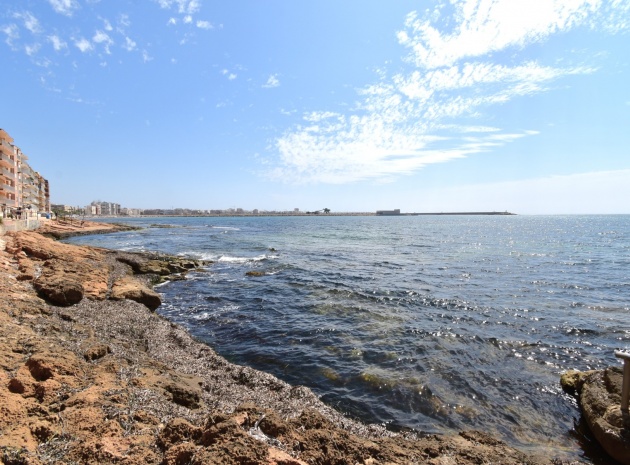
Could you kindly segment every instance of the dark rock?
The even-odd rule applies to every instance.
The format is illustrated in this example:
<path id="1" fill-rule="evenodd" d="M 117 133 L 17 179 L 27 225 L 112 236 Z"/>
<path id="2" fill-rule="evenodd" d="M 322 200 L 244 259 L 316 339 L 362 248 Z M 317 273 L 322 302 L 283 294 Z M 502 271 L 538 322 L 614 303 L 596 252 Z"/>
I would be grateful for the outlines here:
<path id="1" fill-rule="evenodd" d="M 56 275 L 51 276 L 44 274 L 33 282 L 34 289 L 45 299 L 54 304 L 62 306 L 68 306 L 73 305 L 81 301 L 84 295 L 84 289 L 82 284 L 66 276 Z"/>

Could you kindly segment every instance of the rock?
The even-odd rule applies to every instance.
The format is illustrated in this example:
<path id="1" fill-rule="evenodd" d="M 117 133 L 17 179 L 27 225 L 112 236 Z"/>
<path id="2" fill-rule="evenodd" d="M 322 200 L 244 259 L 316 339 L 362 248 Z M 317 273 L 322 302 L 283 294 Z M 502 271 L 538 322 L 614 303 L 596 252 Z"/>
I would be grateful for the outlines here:
<path id="1" fill-rule="evenodd" d="M 82 284 L 69 277 L 61 275 L 56 275 L 52 273 L 41 274 L 41 276 L 32 282 L 36 291 L 44 298 L 54 304 L 62 306 L 68 306 L 73 305 L 81 301 L 84 295 L 84 289 Z"/>
<path id="2" fill-rule="evenodd" d="M 193 440 L 199 440 L 201 436 L 201 429 L 190 424 L 187 420 L 180 418 L 175 418 L 168 423 L 160 433 L 158 437 L 158 443 L 163 450 L 182 442 L 187 442 Z"/>
<path id="3" fill-rule="evenodd" d="M 200 379 L 192 376 L 181 375 L 176 377 L 170 381 L 166 382 L 163 387 L 170 394 L 172 402 L 190 409 L 195 409 L 201 407 L 201 396 Z"/>
<path id="4" fill-rule="evenodd" d="M 584 381 L 587 376 L 595 372 L 594 370 L 583 372 L 576 370 L 569 370 L 561 375 L 560 383 L 564 391 L 571 394 L 579 394 L 582 387 Z"/>
<path id="5" fill-rule="evenodd" d="M 584 378 L 580 393 L 579 401 L 583 416 L 596 439 L 608 454 L 624 465 L 630 465 L 630 417 L 628 412 L 622 412 L 620 406 L 622 383 L 622 369 L 617 367 L 610 367 L 604 370 L 592 373 Z"/>
<path id="6" fill-rule="evenodd" d="M 265 274 L 264 272 L 256 271 L 249 271 L 245 273 L 247 275 L 245 276 L 256 277 L 260 277 L 265 276 Z"/>
<path id="7" fill-rule="evenodd" d="M 86 361 L 93 361 L 102 358 L 111 352 L 110 347 L 104 344 L 99 344 L 89 347 L 83 354 Z"/>
<path id="8" fill-rule="evenodd" d="M 143 285 L 129 276 L 125 276 L 113 284 L 110 299 L 119 300 L 129 299 L 135 301 L 144 305 L 152 311 L 156 310 L 161 304 L 161 299 L 159 294 Z"/>

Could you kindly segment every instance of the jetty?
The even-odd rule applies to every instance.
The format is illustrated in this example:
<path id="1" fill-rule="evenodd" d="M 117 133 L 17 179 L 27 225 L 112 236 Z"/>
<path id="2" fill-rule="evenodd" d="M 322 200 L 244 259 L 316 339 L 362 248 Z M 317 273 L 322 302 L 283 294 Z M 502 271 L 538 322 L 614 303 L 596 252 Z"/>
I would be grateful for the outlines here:
<path id="1" fill-rule="evenodd" d="M 506 211 L 500 212 L 495 211 L 487 212 L 428 212 L 406 213 L 401 213 L 399 208 L 394 210 L 380 210 L 376 211 L 376 216 L 412 216 L 445 215 L 497 215 L 502 216 L 511 215 L 515 215 L 517 214 Z"/>

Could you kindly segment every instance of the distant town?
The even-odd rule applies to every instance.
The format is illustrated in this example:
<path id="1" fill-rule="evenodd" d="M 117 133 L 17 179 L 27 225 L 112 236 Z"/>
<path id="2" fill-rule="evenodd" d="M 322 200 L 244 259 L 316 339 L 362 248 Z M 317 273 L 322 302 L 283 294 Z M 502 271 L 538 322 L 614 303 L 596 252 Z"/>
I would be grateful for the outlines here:
<path id="1" fill-rule="evenodd" d="M 114 217 L 167 216 L 295 216 L 318 215 L 352 215 L 359 216 L 374 215 L 374 212 L 333 212 L 328 208 L 310 211 L 304 211 L 298 208 L 290 210 L 261 210 L 257 209 L 249 210 L 241 208 L 215 209 L 194 209 L 182 208 L 160 209 L 149 209 L 127 208 L 115 203 L 103 201 L 94 201 L 85 207 L 55 204 L 51 205 L 52 212 L 61 215 L 73 215 L 89 217 Z"/>
<path id="2" fill-rule="evenodd" d="M 57 215 L 72 215 L 90 217 L 120 217 L 163 216 L 296 216 L 319 215 L 346 216 L 411 216 L 434 215 L 514 215 L 514 213 L 506 212 L 442 212 L 420 213 L 401 213 L 400 209 L 388 210 L 378 210 L 374 212 L 333 212 L 328 208 L 312 211 L 303 211 L 298 208 L 290 210 L 261 210 L 257 209 L 247 210 L 241 208 L 217 209 L 206 210 L 181 208 L 167 209 L 145 209 L 123 208 L 117 203 L 94 201 L 89 205 L 82 207 L 75 207 L 67 205 L 51 205 L 52 211 Z"/>
<path id="3" fill-rule="evenodd" d="M 326 207 L 316 210 L 303 211 L 299 208 L 288 210 L 246 210 L 242 208 L 214 209 L 194 209 L 182 208 L 160 209 L 145 209 L 121 207 L 118 203 L 96 200 L 85 206 L 75 206 L 50 203 L 50 189 L 49 182 L 29 165 L 28 158 L 14 142 L 13 138 L 4 130 L 0 128 L 0 221 L 4 218 L 26 221 L 43 217 L 50 218 L 55 216 L 104 217 L 178 216 L 297 216 L 320 215 L 345 216 L 405 216 L 428 215 L 513 215 L 508 212 L 444 212 L 422 213 L 401 213 L 400 209 L 386 210 L 378 210 L 374 212 L 345 212 L 333 211 Z"/>

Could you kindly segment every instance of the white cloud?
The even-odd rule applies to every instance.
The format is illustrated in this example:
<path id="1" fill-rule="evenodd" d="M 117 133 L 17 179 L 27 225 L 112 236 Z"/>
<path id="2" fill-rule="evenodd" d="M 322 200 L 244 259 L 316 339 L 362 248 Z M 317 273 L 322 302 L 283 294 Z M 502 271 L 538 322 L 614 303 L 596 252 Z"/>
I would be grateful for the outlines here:
<path id="1" fill-rule="evenodd" d="M 74 44 L 81 52 L 85 53 L 90 51 L 93 50 L 93 44 L 88 40 L 84 38 L 79 38 L 81 39 L 74 39 Z"/>
<path id="2" fill-rule="evenodd" d="M 148 52 L 149 51 L 143 50 L 142 52 L 143 62 L 146 63 L 147 63 L 153 60 L 153 57 L 150 56 Z"/>
<path id="3" fill-rule="evenodd" d="M 165 9 L 170 9 L 175 7 L 179 13 L 184 14 L 193 14 L 199 11 L 201 7 L 201 2 L 198 0 L 156 0 L 161 7 Z"/>
<path id="4" fill-rule="evenodd" d="M 451 16 L 457 21 L 452 33 L 442 33 L 431 21 L 430 17 L 419 18 L 416 12 L 409 14 L 405 23 L 406 29 L 398 33 L 399 42 L 412 50 L 412 58 L 418 65 L 429 69 L 451 65 L 464 58 L 481 56 L 510 47 L 522 47 L 533 42 L 542 42 L 554 33 L 568 30 L 585 22 L 587 18 L 597 10 L 601 4 L 601 0 L 491 0 L 487 1 L 467 0 L 449 5 Z M 445 17 L 445 7 L 439 6 L 433 17 Z"/>
<path id="5" fill-rule="evenodd" d="M 4 33 L 6 36 L 5 42 L 14 50 L 14 42 L 20 37 L 18 25 L 14 24 L 9 25 L 1 26 L 0 31 Z"/>
<path id="6" fill-rule="evenodd" d="M 168 19 L 167 25 L 171 26 L 169 25 L 176 25 L 177 23 L 177 18 L 172 17 Z"/>
<path id="7" fill-rule="evenodd" d="M 103 19 L 104 29 L 109 32 L 113 31 L 113 28 L 111 24 L 107 19 Z"/>
<path id="8" fill-rule="evenodd" d="M 42 32 L 42 28 L 38 20 L 32 13 L 28 12 L 23 12 L 19 13 L 14 13 L 14 18 L 23 20 L 25 28 L 34 34 L 38 34 Z"/>
<path id="9" fill-rule="evenodd" d="M 273 74 L 268 77 L 267 82 L 261 87 L 268 88 L 273 88 L 278 87 L 280 86 L 280 82 L 277 76 L 277 74 Z"/>
<path id="10" fill-rule="evenodd" d="M 94 35 L 92 39 L 94 43 L 98 44 L 102 44 L 106 53 L 109 54 L 111 53 L 110 48 L 112 44 L 113 46 L 113 41 L 108 34 L 102 31 L 97 30 Z"/>
<path id="11" fill-rule="evenodd" d="M 123 44 L 123 48 L 126 50 L 130 52 L 135 50 L 137 47 L 137 45 L 135 41 L 128 37 L 125 37 L 125 43 Z"/>
<path id="12" fill-rule="evenodd" d="M 61 38 L 56 35 L 50 35 L 52 36 L 48 36 L 48 41 L 52 43 L 54 50 L 58 52 L 65 48 L 67 48 L 67 43 L 61 39 Z"/>
<path id="13" fill-rule="evenodd" d="M 62 14 L 66 16 L 72 16 L 73 12 L 80 6 L 76 0 L 48 0 L 48 1 L 52 7 L 57 13 Z"/>
<path id="14" fill-rule="evenodd" d="M 305 123 L 291 128 L 275 140 L 276 167 L 265 174 L 273 178 L 298 182 L 342 183 L 370 179 L 381 180 L 412 173 L 430 164 L 444 162 L 497 148 L 523 137 L 535 135 L 535 131 L 511 131 L 479 124 L 479 119 L 494 106 L 504 104 L 518 97 L 529 96 L 550 90 L 551 84 L 569 75 L 582 75 L 596 72 L 595 67 L 580 65 L 549 66 L 519 55 L 527 44 L 545 41 L 550 35 L 582 25 L 588 27 L 602 0 L 465 0 L 446 4 L 420 18 L 415 12 L 407 17 L 405 30 L 398 33 L 399 42 L 411 50 L 411 62 L 417 69 L 391 76 L 381 73 L 379 82 L 359 90 L 359 99 L 354 108 L 344 114 L 322 110 L 304 115 Z M 495 61 L 496 52 L 509 50 L 510 58 L 500 63 Z M 570 63 L 570 58 L 558 56 L 556 62 Z"/>
<path id="15" fill-rule="evenodd" d="M 188 15 L 183 18 L 183 22 L 186 24 L 188 24 L 192 23 L 193 20 L 191 15 Z"/>
<path id="16" fill-rule="evenodd" d="M 229 71 L 228 69 L 222 69 L 221 72 L 222 75 L 227 76 L 228 80 L 234 80 L 237 78 L 237 74 Z"/>
<path id="17" fill-rule="evenodd" d="M 25 52 L 27 55 L 32 57 L 33 56 L 38 52 L 41 46 L 40 44 L 33 44 L 31 45 L 25 45 Z"/>
<path id="18" fill-rule="evenodd" d="M 126 28 L 128 28 L 131 24 L 131 22 L 128 15 L 126 14 L 121 14 L 118 19 L 118 25 L 117 29 L 120 33 L 121 32 Z"/>
<path id="19" fill-rule="evenodd" d="M 196 22 L 196 26 L 201 29 L 207 29 L 205 30 L 213 29 L 213 25 L 208 21 L 204 20 L 200 20 Z"/>

